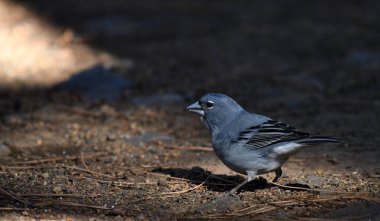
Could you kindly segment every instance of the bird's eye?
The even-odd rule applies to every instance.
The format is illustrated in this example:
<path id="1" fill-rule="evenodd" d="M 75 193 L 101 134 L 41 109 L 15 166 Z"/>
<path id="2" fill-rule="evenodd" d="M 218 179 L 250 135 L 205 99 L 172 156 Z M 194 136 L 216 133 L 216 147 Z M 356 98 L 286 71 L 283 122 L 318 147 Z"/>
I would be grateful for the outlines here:
<path id="1" fill-rule="evenodd" d="M 206 103 L 206 107 L 209 109 L 211 109 L 214 105 L 215 104 L 211 101 L 207 101 Z"/>

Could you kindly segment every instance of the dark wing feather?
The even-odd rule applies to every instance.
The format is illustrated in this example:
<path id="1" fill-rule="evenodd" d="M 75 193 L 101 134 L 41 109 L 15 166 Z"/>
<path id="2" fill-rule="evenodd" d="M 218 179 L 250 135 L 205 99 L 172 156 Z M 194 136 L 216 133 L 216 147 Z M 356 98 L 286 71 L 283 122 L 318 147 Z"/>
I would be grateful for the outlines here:
<path id="1" fill-rule="evenodd" d="M 277 143 L 287 141 L 297 140 L 306 138 L 310 136 L 308 133 L 300 132 L 293 127 L 287 124 L 273 120 L 269 120 L 259 125 L 248 128 L 243 131 L 239 133 L 239 136 L 236 142 L 245 144 L 250 147 L 255 148 L 261 148 Z"/>

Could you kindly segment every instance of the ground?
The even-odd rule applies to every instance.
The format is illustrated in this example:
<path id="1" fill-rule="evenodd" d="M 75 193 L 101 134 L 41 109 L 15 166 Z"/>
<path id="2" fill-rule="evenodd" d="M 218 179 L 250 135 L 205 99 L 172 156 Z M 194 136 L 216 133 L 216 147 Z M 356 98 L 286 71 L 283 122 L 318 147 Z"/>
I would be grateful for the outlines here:
<path id="1" fill-rule="evenodd" d="M 132 220 L 202 220 L 212 219 L 256 220 L 330 220 L 341 219 L 380 220 L 380 150 L 378 146 L 380 127 L 380 80 L 379 1 L 336 1 L 325 3 L 318 1 L 162 1 L 61 1 L 1 1 L 0 3 L 0 23 L 4 28 L 0 32 L 0 115 L 0 212 L 1 219 Z M 303 131 L 326 135 L 349 137 L 349 142 L 336 145 L 321 145 L 307 148 L 291 158 L 283 167 L 284 174 L 277 185 L 270 182 L 275 174 L 265 175 L 244 187 L 237 197 L 223 197 L 224 193 L 243 180 L 243 176 L 232 172 L 221 163 L 212 151 L 208 132 L 197 117 L 182 110 L 207 92 L 223 92 L 234 98 L 249 111 L 266 115 L 290 124 Z M 103 101 L 89 99 L 80 92 L 70 93 L 57 89 L 55 85 L 84 70 L 90 70 L 96 63 L 134 83 L 114 99 Z"/>

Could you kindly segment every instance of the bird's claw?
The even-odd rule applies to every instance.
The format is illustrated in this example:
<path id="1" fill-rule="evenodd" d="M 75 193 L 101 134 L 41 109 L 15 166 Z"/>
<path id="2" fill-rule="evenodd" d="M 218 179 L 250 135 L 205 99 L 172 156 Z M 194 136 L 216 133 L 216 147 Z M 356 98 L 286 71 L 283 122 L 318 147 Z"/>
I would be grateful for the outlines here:
<path id="1" fill-rule="evenodd" d="M 240 198 L 238 194 L 234 191 L 230 191 L 226 193 L 225 193 L 220 197 L 222 198 L 226 198 L 231 197 L 236 198 Z"/>

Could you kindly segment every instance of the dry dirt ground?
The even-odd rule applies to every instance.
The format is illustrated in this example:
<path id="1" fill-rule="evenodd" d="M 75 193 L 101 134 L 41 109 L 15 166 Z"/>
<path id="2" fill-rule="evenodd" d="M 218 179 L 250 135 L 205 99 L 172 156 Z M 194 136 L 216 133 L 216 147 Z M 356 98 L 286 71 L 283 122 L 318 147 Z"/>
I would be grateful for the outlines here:
<path id="1" fill-rule="evenodd" d="M 1 1 L 0 60 L 0 219 L 21 220 L 49 219 L 78 220 L 202 220 L 217 219 L 240 220 L 380 220 L 380 137 L 380 74 L 380 3 L 376 1 L 236 1 L 53 1 Z M 237 198 L 223 197 L 223 193 L 244 179 L 227 169 L 211 151 L 208 133 L 197 117 L 184 112 L 183 108 L 204 93 L 212 91 L 227 93 L 250 111 L 264 114 L 291 124 L 301 130 L 328 135 L 351 137 L 350 143 L 335 145 L 322 145 L 306 149 L 290 159 L 283 168 L 285 173 L 278 185 L 270 184 L 273 174 L 266 175 L 244 187 Z M 126 89 L 121 100 L 115 102 L 87 101 L 78 93 L 69 94 L 49 88 L 72 75 L 97 63 L 108 67 L 134 83 L 134 87 Z M 176 100 L 166 99 L 156 102 L 158 96 L 175 94 Z M 152 96 L 145 106 L 140 104 Z"/>

